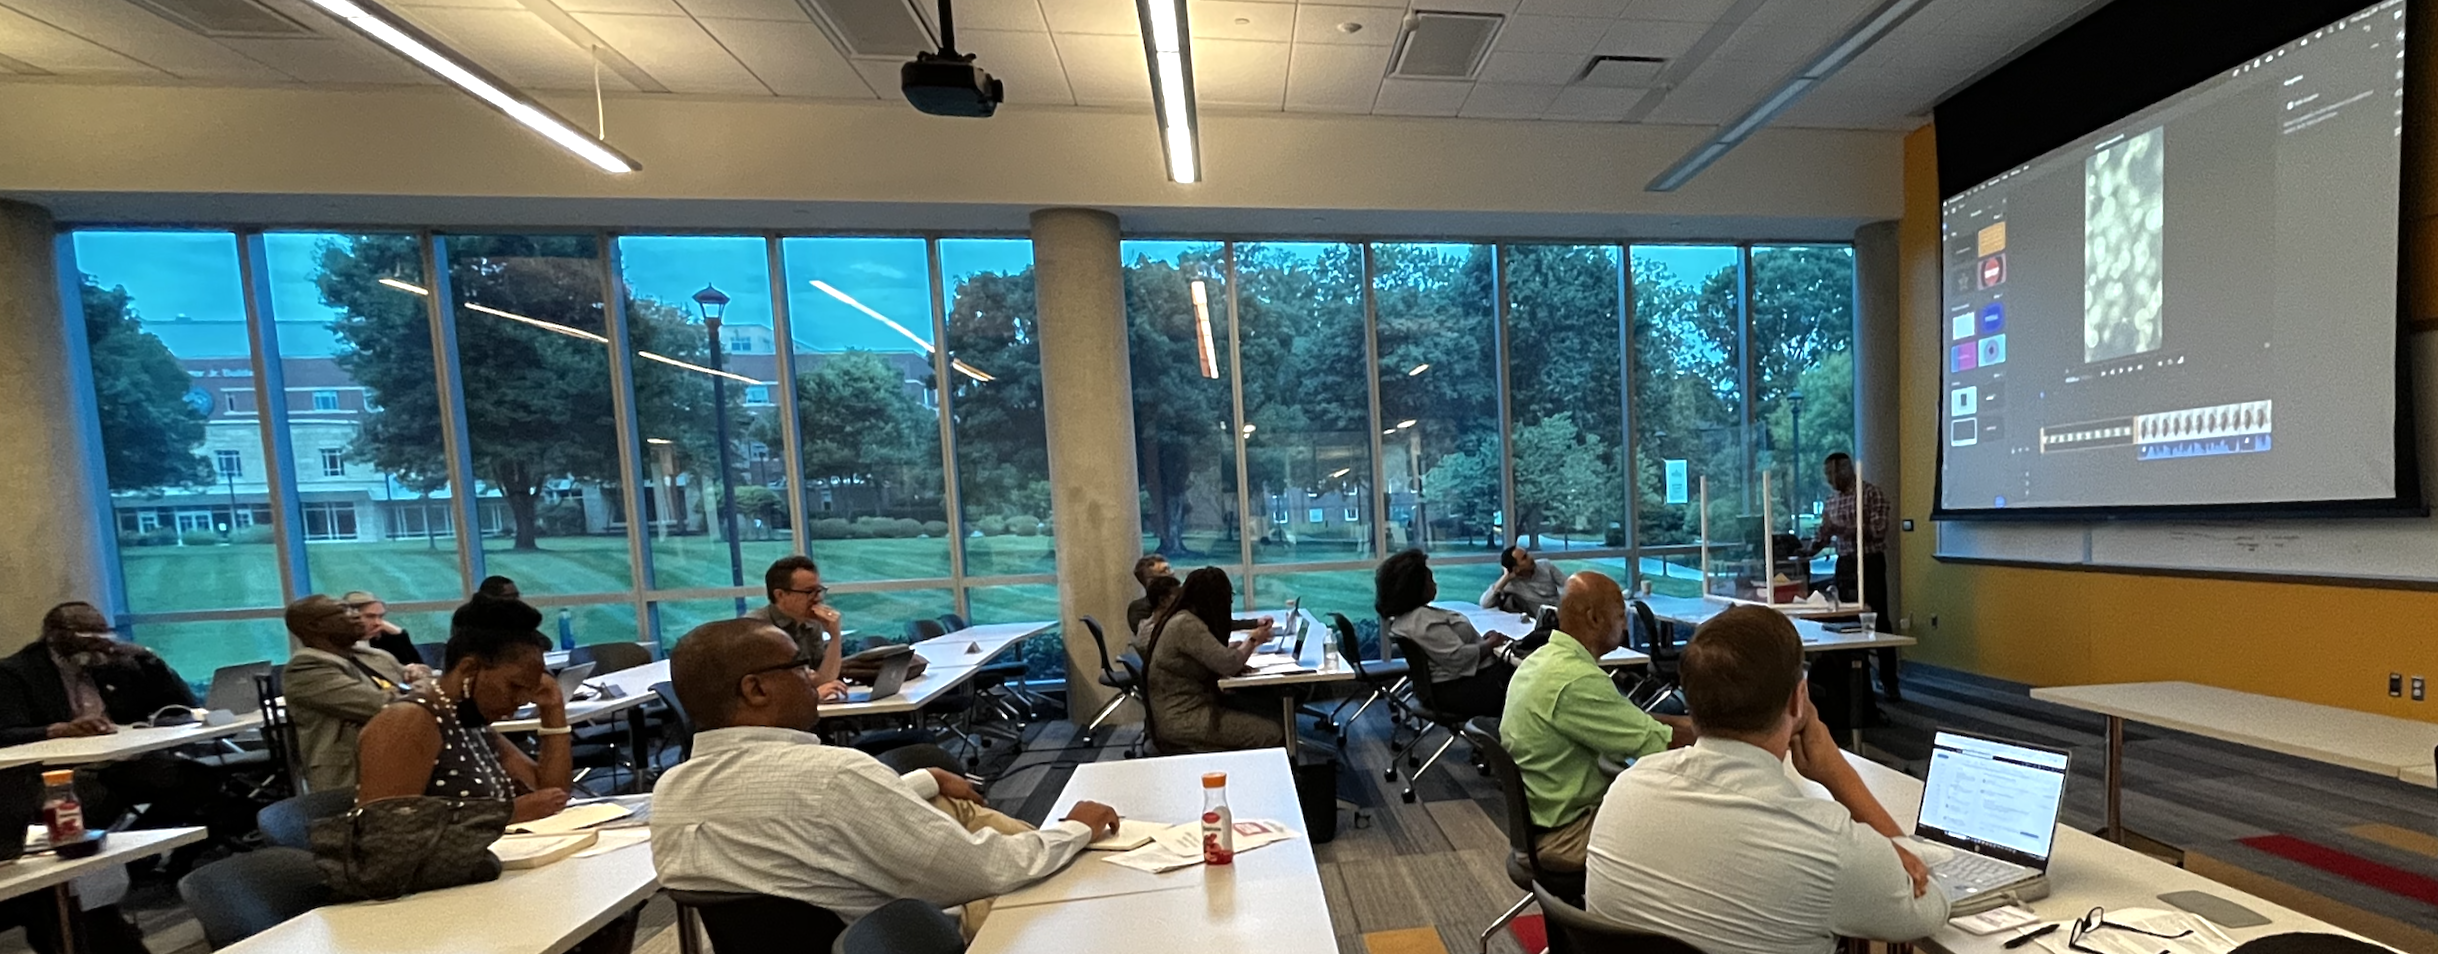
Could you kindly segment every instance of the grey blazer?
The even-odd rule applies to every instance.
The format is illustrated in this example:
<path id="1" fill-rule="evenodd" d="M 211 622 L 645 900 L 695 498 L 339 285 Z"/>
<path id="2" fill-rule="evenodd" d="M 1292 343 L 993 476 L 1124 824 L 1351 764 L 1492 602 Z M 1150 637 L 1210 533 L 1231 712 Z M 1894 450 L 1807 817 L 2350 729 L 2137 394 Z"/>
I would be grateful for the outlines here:
<path id="1" fill-rule="evenodd" d="M 344 656 L 310 648 L 298 647 L 284 669 L 283 686 L 290 717 L 295 724 L 298 743 L 298 762 L 303 766 L 307 790 L 341 788 L 356 785 L 359 729 L 385 706 L 399 699 L 404 680 L 403 669 L 391 654 L 357 645 Z M 360 661 L 390 683 L 384 687 L 354 663 Z"/>

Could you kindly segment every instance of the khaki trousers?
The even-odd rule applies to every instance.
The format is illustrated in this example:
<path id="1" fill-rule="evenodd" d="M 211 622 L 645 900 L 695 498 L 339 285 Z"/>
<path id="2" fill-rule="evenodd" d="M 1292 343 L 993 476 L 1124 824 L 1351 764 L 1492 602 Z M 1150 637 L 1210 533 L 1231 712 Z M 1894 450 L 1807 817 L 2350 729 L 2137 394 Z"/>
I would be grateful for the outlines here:
<path id="1" fill-rule="evenodd" d="M 1010 835 L 1035 831 L 1033 827 L 979 803 L 951 799 L 941 795 L 930 800 L 930 804 L 957 821 L 970 832 L 988 830 Z M 962 906 L 959 926 L 966 941 L 971 942 L 989 914 L 993 899 L 985 898 L 969 902 Z"/>
<path id="2" fill-rule="evenodd" d="M 1535 854 L 1536 862 L 1542 869 L 1553 872 L 1580 872 L 1585 869 L 1588 840 L 1598 808 L 1595 804 L 1590 810 L 1568 825 L 1543 833 L 1537 841 Z"/>

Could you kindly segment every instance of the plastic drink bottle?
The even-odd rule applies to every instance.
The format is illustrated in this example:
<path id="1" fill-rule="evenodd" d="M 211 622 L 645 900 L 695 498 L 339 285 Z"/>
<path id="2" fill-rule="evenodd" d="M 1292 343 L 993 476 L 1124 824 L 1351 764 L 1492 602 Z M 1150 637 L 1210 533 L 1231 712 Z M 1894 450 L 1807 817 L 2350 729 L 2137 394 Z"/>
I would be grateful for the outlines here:
<path id="1" fill-rule="evenodd" d="M 1233 862 L 1233 822 L 1232 813 L 1226 803 L 1226 774 L 1214 772 L 1203 775 L 1204 809 L 1201 818 L 1204 860 L 1207 865 L 1227 865 Z"/>

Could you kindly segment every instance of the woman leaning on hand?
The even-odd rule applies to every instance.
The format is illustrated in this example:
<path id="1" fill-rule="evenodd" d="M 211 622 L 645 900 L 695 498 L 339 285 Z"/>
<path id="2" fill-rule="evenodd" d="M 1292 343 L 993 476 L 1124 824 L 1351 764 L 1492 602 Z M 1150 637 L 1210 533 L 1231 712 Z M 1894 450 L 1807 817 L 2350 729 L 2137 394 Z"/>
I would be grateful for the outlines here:
<path id="1" fill-rule="evenodd" d="M 513 823 L 551 816 L 565 806 L 573 777 L 570 730 L 557 684 L 545 669 L 544 655 L 551 643 L 539 632 L 541 612 L 518 600 L 477 600 L 460 607 L 453 616 L 443 671 L 435 684 L 386 707 L 363 728 L 359 742 L 358 805 L 388 798 L 423 796 L 449 799 L 514 800 Z M 512 716 L 526 703 L 535 704 L 540 724 L 538 758 L 531 758 L 488 725 Z"/>

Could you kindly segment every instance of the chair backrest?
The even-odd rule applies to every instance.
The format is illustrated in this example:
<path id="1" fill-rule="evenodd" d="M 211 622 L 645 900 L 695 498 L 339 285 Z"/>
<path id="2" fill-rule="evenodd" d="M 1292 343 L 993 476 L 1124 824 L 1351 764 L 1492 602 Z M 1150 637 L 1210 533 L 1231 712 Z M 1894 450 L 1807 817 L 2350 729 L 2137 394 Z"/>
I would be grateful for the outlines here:
<path id="1" fill-rule="evenodd" d="M 905 630 L 909 641 L 917 642 L 945 635 L 947 631 L 940 622 L 934 619 L 917 619 L 906 622 Z"/>
<path id="2" fill-rule="evenodd" d="M 229 711 L 241 715 L 259 711 L 260 700 L 254 689 L 253 678 L 271 672 L 276 667 L 267 660 L 220 667 L 215 670 L 203 701 L 205 709 Z"/>
<path id="3" fill-rule="evenodd" d="M 969 628 L 969 624 L 962 615 L 952 612 L 937 616 L 937 622 L 948 632 L 954 632 Z"/>
<path id="4" fill-rule="evenodd" d="M 1647 603 L 1639 599 L 1628 601 L 1632 616 L 1629 634 L 1635 642 L 1634 648 L 1656 658 L 1672 643 L 1671 632 L 1660 623 Z"/>
<path id="5" fill-rule="evenodd" d="M 1544 885 L 1536 882 L 1532 890 L 1547 920 L 1555 926 L 1551 932 L 1554 950 L 1555 936 L 1562 933 L 1567 941 L 1565 948 L 1573 954 L 1701 954 L 1700 950 L 1689 943 L 1662 935 L 1640 932 L 1592 914 L 1556 896 Z"/>
<path id="6" fill-rule="evenodd" d="M 1160 737 L 1155 706 L 1151 704 L 1147 664 L 1130 652 L 1121 656 L 1118 661 L 1144 693 L 1144 722 L 1143 735 L 1156 746 Z"/>
<path id="7" fill-rule="evenodd" d="M 414 646 L 419 656 L 425 664 L 436 671 L 445 669 L 446 653 L 445 643 L 434 643 L 416 642 Z"/>
<path id="8" fill-rule="evenodd" d="M 1100 668 L 1103 674 L 1114 678 L 1115 674 L 1109 653 L 1105 632 L 1101 624 L 1093 616 L 1085 615 L 1080 620 L 1091 636 L 1097 649 Z"/>
<path id="9" fill-rule="evenodd" d="M 259 810 L 257 824 L 266 841 L 275 846 L 311 850 L 309 831 L 312 823 L 320 819 L 345 813 L 355 805 L 356 791 L 353 785 L 310 792 L 279 800 Z"/>
<path id="10" fill-rule="evenodd" d="M 751 954 L 828 950 L 845 928 L 845 922 L 835 913 L 799 900 L 756 893 L 669 890 L 669 896 L 682 912 L 690 910 L 697 915 L 717 954 Z"/>
<path id="11" fill-rule="evenodd" d="M 1410 683 L 1416 700 L 1425 713 L 1436 721 L 1444 721 L 1437 713 L 1441 711 L 1436 699 L 1435 679 L 1428 654 L 1409 638 L 1400 636 L 1392 636 L 1401 657 L 1409 663 L 1411 677 Z"/>
<path id="12" fill-rule="evenodd" d="M 670 712 L 673 724 L 679 736 L 681 761 L 690 759 L 696 728 L 674 690 L 673 683 L 664 681 L 652 684 L 651 691 L 660 699 Z"/>
<path id="13" fill-rule="evenodd" d="M 839 935 L 831 948 L 832 954 L 958 954 L 966 949 L 959 924 L 930 903 L 917 899 L 901 898 L 879 907 L 858 920 Z"/>
<path id="14" fill-rule="evenodd" d="M 1539 874 L 1534 858 L 1535 849 L 1529 805 L 1520 770 L 1501 742 L 1499 718 L 1477 717 L 1468 721 L 1461 731 L 1475 753 L 1483 759 L 1500 789 L 1507 808 L 1507 824 L 1511 849 L 1523 855 L 1537 880 Z"/>
<path id="15" fill-rule="evenodd" d="M 271 763 L 281 775 L 281 789 L 292 794 L 298 790 L 297 780 L 303 777 L 302 767 L 297 763 L 298 755 L 294 724 L 290 719 L 283 698 L 283 671 L 276 668 L 253 678 L 258 708 L 262 721 L 259 732 L 264 741 Z"/>
<path id="16" fill-rule="evenodd" d="M 903 775 L 918 769 L 936 768 L 956 774 L 964 774 L 966 767 L 963 762 L 936 744 L 916 743 L 893 747 L 877 753 L 874 757 L 893 772 Z"/>
<path id="17" fill-rule="evenodd" d="M 1368 682 L 1372 679 L 1365 669 L 1359 645 L 1359 638 L 1351 621 L 1344 614 L 1332 612 L 1329 616 L 1332 634 L 1338 645 L 1339 656 L 1349 665 L 1359 681 Z"/>
<path id="18" fill-rule="evenodd" d="M 651 663 L 651 650 L 640 643 L 617 641 L 576 647 L 569 655 L 569 665 L 591 662 L 595 665 L 590 675 L 597 676 L 645 665 Z"/>
<path id="19" fill-rule="evenodd" d="M 284 847 L 273 847 L 232 856 L 195 869 L 177 882 L 178 891 L 214 950 L 226 947 L 331 901 L 331 893 L 310 851 Z"/>

